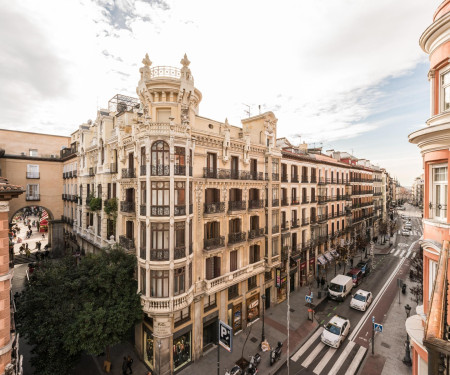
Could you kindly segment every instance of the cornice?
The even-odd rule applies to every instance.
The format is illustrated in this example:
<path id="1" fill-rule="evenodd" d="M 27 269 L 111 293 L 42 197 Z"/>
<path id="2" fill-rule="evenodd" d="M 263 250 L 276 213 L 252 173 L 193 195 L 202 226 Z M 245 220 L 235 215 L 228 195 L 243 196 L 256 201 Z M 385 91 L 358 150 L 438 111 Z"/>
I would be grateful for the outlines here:
<path id="1" fill-rule="evenodd" d="M 422 34 L 419 40 L 419 43 L 423 51 L 429 54 L 433 53 L 437 46 L 433 44 L 438 38 L 443 33 L 450 28 L 450 12 L 449 12 L 431 24 Z"/>

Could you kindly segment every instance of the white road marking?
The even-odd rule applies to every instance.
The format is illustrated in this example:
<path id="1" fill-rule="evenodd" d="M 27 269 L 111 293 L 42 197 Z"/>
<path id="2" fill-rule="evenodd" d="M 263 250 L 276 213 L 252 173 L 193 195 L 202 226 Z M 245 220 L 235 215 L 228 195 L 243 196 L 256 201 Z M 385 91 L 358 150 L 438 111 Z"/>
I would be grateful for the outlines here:
<path id="1" fill-rule="evenodd" d="M 410 256 L 411 252 L 411 250 L 408 250 L 407 255 L 406 253 L 406 258 L 408 258 Z"/>
<path id="2" fill-rule="evenodd" d="M 313 372 L 316 374 L 320 374 L 324 368 L 329 362 L 329 361 L 334 354 L 335 354 L 336 350 L 335 348 L 330 347 L 326 354 L 324 355 L 322 359 L 317 365 L 314 369 Z"/>
<path id="3" fill-rule="evenodd" d="M 325 347 L 325 344 L 320 341 L 313 351 L 310 354 L 303 362 L 301 365 L 306 368 L 308 367 L 317 356 L 321 350 Z"/>
<path id="4" fill-rule="evenodd" d="M 355 342 L 354 341 L 350 341 L 342 353 L 339 357 L 336 362 L 332 368 L 329 372 L 328 375 L 336 375 L 343 363 L 348 356 L 352 349 L 355 344 Z"/>
<path id="5" fill-rule="evenodd" d="M 399 249 L 394 253 L 394 256 L 398 256 L 398 254 L 403 250 Z"/>
<path id="6" fill-rule="evenodd" d="M 392 253 L 397 249 L 394 248 L 389 252 Z"/>
<path id="7" fill-rule="evenodd" d="M 415 257 L 417 253 L 415 252 L 414 252 L 411 257 L 411 259 L 415 258 Z"/>
<path id="8" fill-rule="evenodd" d="M 291 358 L 295 363 L 306 351 L 312 344 L 322 332 L 325 329 L 322 327 L 320 327 L 308 340 Z"/>
<path id="9" fill-rule="evenodd" d="M 405 253 L 406 253 L 406 250 L 403 250 L 401 253 L 400 257 L 403 258 Z"/>
<path id="10" fill-rule="evenodd" d="M 367 349 L 361 346 L 358 350 L 357 353 L 354 358 L 347 370 L 345 374 L 346 375 L 354 375 L 365 353 Z"/>

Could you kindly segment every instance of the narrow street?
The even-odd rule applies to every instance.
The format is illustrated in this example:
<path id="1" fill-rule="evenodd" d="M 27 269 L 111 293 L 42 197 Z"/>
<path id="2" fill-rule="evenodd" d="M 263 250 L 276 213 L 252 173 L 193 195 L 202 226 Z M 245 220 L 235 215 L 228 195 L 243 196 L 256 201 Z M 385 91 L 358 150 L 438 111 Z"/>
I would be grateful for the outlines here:
<path id="1" fill-rule="evenodd" d="M 357 373 L 366 374 L 362 369 L 361 365 L 367 355 L 371 355 L 372 317 L 376 317 L 374 322 L 383 324 L 390 308 L 393 303 L 399 303 L 399 290 L 396 279 L 401 279 L 407 283 L 409 274 L 410 262 L 417 254 L 419 250 L 418 240 L 422 234 L 420 214 L 417 208 L 406 205 L 408 211 L 399 211 L 398 223 L 399 227 L 395 237 L 395 241 L 389 253 L 385 255 L 375 255 L 373 270 L 353 292 L 359 289 L 367 290 L 373 293 L 374 299 L 367 311 L 363 312 L 350 308 L 351 295 L 343 303 L 330 300 L 320 305 L 316 313 L 316 318 L 321 326 L 300 349 L 292 355 L 289 364 L 289 373 L 286 364 L 277 374 L 353 374 Z M 320 335 L 324 326 L 336 313 L 350 320 L 351 329 L 349 334 L 339 349 L 331 348 L 321 342 Z M 401 214 L 411 217 L 412 229 L 410 236 L 401 236 L 402 223 Z M 385 332 L 375 335 L 375 340 L 381 339 L 380 335 L 386 336 L 393 333 Z"/>

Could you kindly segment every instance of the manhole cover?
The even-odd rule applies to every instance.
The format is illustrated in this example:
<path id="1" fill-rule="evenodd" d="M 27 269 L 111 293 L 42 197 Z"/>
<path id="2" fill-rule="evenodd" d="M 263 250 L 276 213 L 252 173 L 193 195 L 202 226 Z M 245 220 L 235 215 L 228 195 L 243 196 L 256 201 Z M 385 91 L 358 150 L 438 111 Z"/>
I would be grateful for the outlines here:
<path id="1" fill-rule="evenodd" d="M 381 346 L 388 348 L 392 347 L 388 344 L 384 342 L 383 343 L 382 341 Z"/>
<path id="2" fill-rule="evenodd" d="M 249 340 L 252 341 L 254 343 L 255 343 L 259 340 L 257 338 L 253 337 Z"/>
<path id="3" fill-rule="evenodd" d="M 290 312 L 293 313 L 295 312 L 295 310 L 291 308 L 290 307 Z"/>

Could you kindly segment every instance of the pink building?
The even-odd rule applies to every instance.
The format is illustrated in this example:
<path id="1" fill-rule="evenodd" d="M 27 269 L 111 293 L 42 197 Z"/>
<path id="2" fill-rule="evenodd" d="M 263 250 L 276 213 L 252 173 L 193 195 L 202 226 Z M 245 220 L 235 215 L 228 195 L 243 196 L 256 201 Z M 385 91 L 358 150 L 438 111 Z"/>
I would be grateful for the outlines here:
<path id="1" fill-rule="evenodd" d="M 425 30 L 420 39 L 420 46 L 429 55 L 430 65 L 428 76 L 430 84 L 430 117 L 427 121 L 426 127 L 409 135 L 409 141 L 419 146 L 423 158 L 424 184 L 423 240 L 421 244 L 423 248 L 423 305 L 417 307 L 416 314 L 406 320 L 406 329 L 411 340 L 413 365 L 411 374 L 448 374 L 450 357 L 449 340 L 449 330 L 450 316 L 448 312 L 448 248 L 448 241 L 450 237 L 450 220 L 447 208 L 448 196 L 448 168 L 450 156 L 450 31 L 450 0 L 445 0 L 438 8 L 434 15 L 432 24 Z"/>

